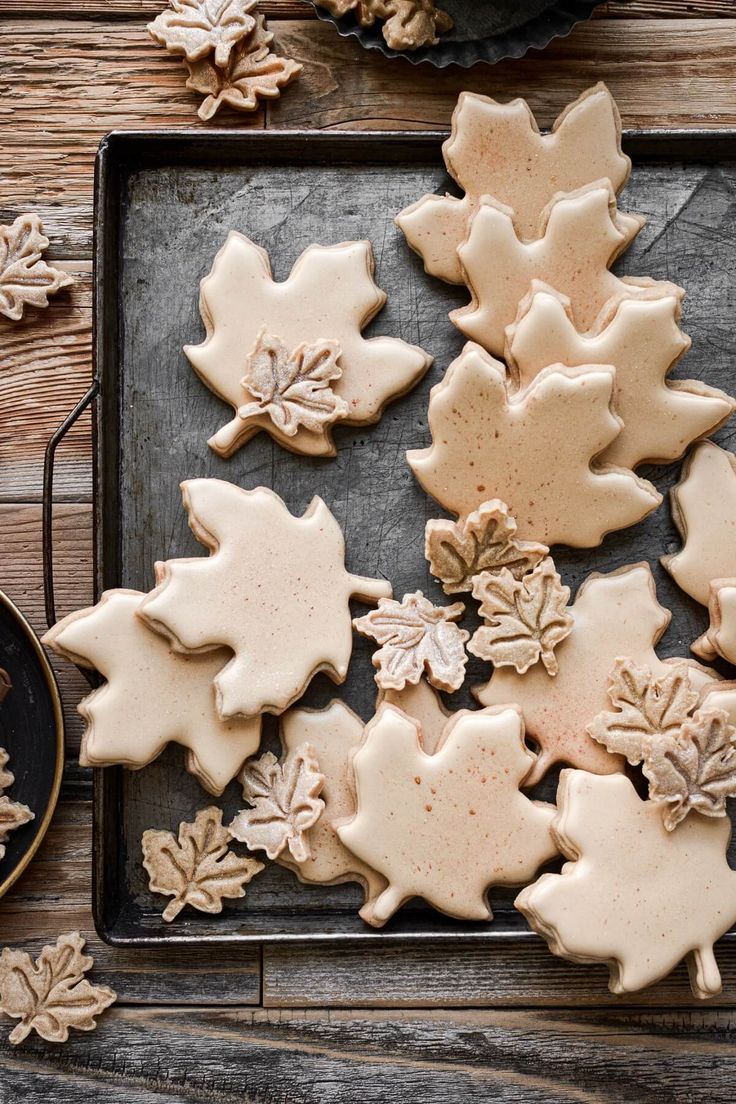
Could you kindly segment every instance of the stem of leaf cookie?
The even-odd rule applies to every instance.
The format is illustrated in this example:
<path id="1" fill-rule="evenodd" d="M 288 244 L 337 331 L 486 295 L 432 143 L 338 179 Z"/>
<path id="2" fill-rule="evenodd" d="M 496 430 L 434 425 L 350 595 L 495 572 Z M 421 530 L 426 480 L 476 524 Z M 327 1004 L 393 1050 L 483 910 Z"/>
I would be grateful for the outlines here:
<path id="1" fill-rule="evenodd" d="M 692 952 L 687 961 L 688 972 L 693 992 L 702 999 L 717 996 L 722 990 L 722 978 L 714 954 L 714 947 L 710 946 L 701 947 Z"/>

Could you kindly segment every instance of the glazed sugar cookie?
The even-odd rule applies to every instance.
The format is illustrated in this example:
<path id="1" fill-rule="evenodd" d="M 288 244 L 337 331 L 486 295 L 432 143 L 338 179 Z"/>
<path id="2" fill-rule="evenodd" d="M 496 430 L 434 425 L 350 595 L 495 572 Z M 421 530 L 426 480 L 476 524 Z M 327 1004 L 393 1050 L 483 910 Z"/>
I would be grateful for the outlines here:
<path id="1" fill-rule="evenodd" d="M 610 299 L 646 295 L 659 288 L 662 294 L 680 291 L 673 285 L 648 279 L 618 278 L 609 268 L 634 239 L 645 222 L 641 217 L 618 213 L 614 195 L 607 181 L 601 181 L 554 200 L 546 211 L 543 235 L 531 244 L 518 240 L 508 211 L 488 198 L 484 199 L 471 220 L 468 238 L 457 250 L 472 297 L 471 305 L 451 312 L 450 319 L 468 337 L 499 357 L 504 354 L 505 328 L 516 320 L 519 305 L 536 279 L 569 297 L 574 324 L 580 332 L 594 328 L 603 310 L 610 311 Z"/>
<path id="2" fill-rule="evenodd" d="M 204 343 L 183 350 L 203 382 L 234 409 L 236 417 L 213 436 L 208 444 L 225 458 L 262 429 L 291 451 L 311 455 L 336 455 L 328 421 L 318 433 L 302 420 L 293 434 L 285 429 L 278 410 L 287 402 L 308 412 L 320 376 L 297 380 L 289 369 L 275 369 L 269 381 L 253 362 L 258 342 L 279 343 L 286 349 L 286 361 L 299 359 L 298 349 L 320 347 L 329 342 L 338 354 L 339 373 L 330 373 L 329 386 L 338 400 L 338 416 L 353 426 L 377 422 L 386 404 L 413 388 L 432 361 L 421 349 L 389 336 L 364 339 L 361 332 L 383 307 L 387 298 L 374 281 L 374 256 L 369 241 L 348 242 L 329 247 L 312 245 L 299 257 L 286 281 L 274 282 L 267 252 L 243 235 L 233 231 L 216 257 L 211 272 L 201 283 L 200 309 L 207 333 Z"/>
<path id="3" fill-rule="evenodd" d="M 716 579 L 711 582 L 709 605 L 710 624 L 705 634 L 692 644 L 692 652 L 709 662 L 719 656 L 736 666 L 736 579 Z"/>
<path id="4" fill-rule="evenodd" d="M 573 621 L 572 632 L 554 651 L 560 669 L 553 679 L 539 663 L 522 675 L 507 666 L 494 671 L 489 682 L 476 693 L 483 706 L 497 706 L 514 701 L 522 711 L 528 735 L 540 746 L 540 754 L 526 784 L 535 785 L 555 762 L 563 762 L 601 775 L 622 770 L 623 758 L 612 755 L 585 730 L 608 705 L 609 675 L 618 657 L 626 656 L 659 676 L 670 669 L 653 650 L 669 623 L 671 614 L 657 602 L 653 577 L 647 563 L 640 563 L 605 575 L 591 574 L 582 585 L 570 610 Z M 713 678 L 695 663 L 687 665 L 697 690 Z"/>
<path id="5" fill-rule="evenodd" d="M 379 689 L 376 705 L 377 713 L 382 704 L 391 705 L 419 723 L 421 748 L 429 755 L 433 755 L 442 742 L 448 723 L 454 714 L 445 707 L 439 693 L 422 677 L 417 684 L 408 683 L 401 689 Z"/>
<path id="6" fill-rule="evenodd" d="M 610 970 L 610 990 L 617 994 L 637 991 L 665 977 L 683 958 L 687 958 L 693 994 L 703 999 L 721 992 L 721 981 L 712 946 L 736 920 L 736 874 L 729 867 L 726 856 L 731 830 L 729 818 L 709 819 L 692 812 L 672 833 L 665 830 L 657 802 L 642 800 L 624 775 L 600 777 L 581 771 L 564 770 L 561 775 L 557 801 L 559 812 L 552 829 L 556 841 L 567 861 L 561 874 L 547 873 L 522 891 L 514 903 L 555 954 L 579 963 L 606 963 Z"/>
<path id="7" fill-rule="evenodd" d="M 626 299 L 613 303 L 611 317 L 603 317 L 596 333 L 581 335 L 573 324 L 570 300 L 549 289 L 536 284 L 532 293 L 521 302 L 517 321 L 506 330 L 506 360 L 515 386 L 525 389 L 550 362 L 568 365 L 604 364 L 616 367 L 612 405 L 623 422 L 622 430 L 598 458 L 598 462 L 632 469 L 643 462 L 665 463 L 680 458 L 691 442 L 715 431 L 732 413 L 736 404 L 728 395 L 697 380 L 668 380 L 668 374 L 679 358 L 690 348 L 690 339 L 679 329 L 682 293 L 651 299 Z"/>
<path id="8" fill-rule="evenodd" d="M 315 497 L 302 517 L 296 519 L 277 495 L 264 487 L 247 491 L 219 479 L 194 479 L 181 484 L 190 525 L 197 539 L 210 550 L 210 557 L 171 560 L 157 566 L 158 585 L 145 599 L 139 612 L 153 628 L 169 637 L 176 649 L 192 653 L 225 646 L 235 654 L 214 679 L 220 716 L 253 716 L 264 711 L 281 713 L 301 695 L 309 681 L 320 670 L 337 682 L 344 681 L 353 646 L 349 602 L 351 596 L 373 602 L 392 593 L 386 581 L 356 577 L 346 572 L 344 538 L 337 522 L 323 501 Z"/>
<path id="9" fill-rule="evenodd" d="M 702 442 L 695 447 L 684 464 L 681 480 L 671 491 L 672 516 L 685 544 L 677 554 L 663 556 L 660 561 L 682 589 L 702 605 L 708 605 L 711 580 L 736 577 L 736 457 L 711 442 Z"/>
<path id="10" fill-rule="evenodd" d="M 324 785 L 320 793 L 324 808 L 316 823 L 303 834 L 309 857 L 300 862 L 295 861 L 288 850 L 283 851 L 278 861 L 294 871 L 302 882 L 310 884 L 331 884 L 354 881 L 362 886 L 366 900 L 376 898 L 386 887 L 386 880 L 349 851 L 340 840 L 335 829 L 335 822 L 355 815 L 354 795 L 350 779 L 352 754 L 362 742 L 365 726 L 362 720 L 340 700 L 333 700 L 326 709 L 314 710 L 293 708 L 283 715 L 279 729 L 285 756 L 307 743 L 312 750 L 320 772 L 324 777 Z"/>
<path id="11" fill-rule="evenodd" d="M 249 757 L 258 750 L 261 733 L 260 717 L 221 720 L 216 708 L 214 679 L 229 659 L 224 649 L 200 655 L 185 655 L 174 650 L 164 637 L 152 631 L 137 614 L 146 595 L 138 591 L 118 589 L 105 592 L 97 605 L 71 614 L 55 625 L 42 640 L 58 654 L 75 663 L 98 670 L 107 683 L 82 700 L 77 709 L 86 722 L 80 753 L 81 765 L 101 767 L 117 763 L 138 770 L 153 761 L 170 741 L 187 748 L 185 766 L 211 794 L 220 795 Z"/>
<path id="12" fill-rule="evenodd" d="M 389 884 L 382 894 L 364 907 L 361 916 L 372 925 L 380 928 L 407 900 L 418 896 L 446 914 L 468 920 L 492 920 L 486 896 L 491 885 L 521 885 L 557 853 L 549 829 L 555 807 L 530 801 L 518 791 L 533 765 L 533 755 L 524 744 L 522 719 L 514 708 L 457 713 L 447 729 L 443 745 L 431 756 L 421 749 L 419 725 L 397 709 L 384 704 L 366 730 L 364 743 L 353 759 L 357 811 L 353 820 L 337 828 L 339 837 L 347 847 L 384 876 Z"/>
<path id="13" fill-rule="evenodd" d="M 423 258 L 426 272 L 452 283 L 465 282 L 456 250 L 467 236 L 468 223 L 482 196 L 490 196 L 507 207 L 520 241 L 532 240 L 542 235 L 541 214 L 557 193 L 573 191 L 592 181 L 608 179 L 618 192 L 630 175 L 631 160 L 621 151 L 621 123 L 615 103 L 604 83 L 588 89 L 559 115 L 550 133 L 542 135 L 526 101 L 518 99 L 502 104 L 478 93 L 462 92 L 452 117 L 452 135 L 442 146 L 447 171 L 466 193 L 462 199 L 430 193 L 405 210 L 395 219 L 411 247 Z"/>
<path id="14" fill-rule="evenodd" d="M 661 497 L 653 486 L 623 469 L 598 467 L 596 457 L 615 438 L 622 425 L 610 408 L 615 373 L 611 367 L 591 366 L 568 368 L 554 364 L 539 374 L 525 392 L 511 394 L 504 366 L 470 342 L 448 369 L 443 381 L 432 389 L 428 417 L 433 443 L 428 449 L 408 451 L 407 460 L 423 488 L 447 510 L 461 516 L 471 513 L 490 497 L 500 498 L 517 521 L 520 536 L 549 544 L 562 543 L 575 547 L 594 547 L 607 533 L 637 523 L 660 504 Z"/>

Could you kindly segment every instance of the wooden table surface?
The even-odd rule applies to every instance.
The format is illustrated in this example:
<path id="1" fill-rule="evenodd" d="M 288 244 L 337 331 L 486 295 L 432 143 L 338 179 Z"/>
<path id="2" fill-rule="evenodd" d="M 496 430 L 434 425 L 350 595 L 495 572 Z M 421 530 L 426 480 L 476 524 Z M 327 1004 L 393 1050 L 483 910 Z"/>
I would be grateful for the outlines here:
<path id="1" fill-rule="evenodd" d="M 305 948 L 133 953 L 107 948 L 95 934 L 90 911 L 91 778 L 75 765 L 81 725 L 73 709 L 85 686 L 73 668 L 58 667 L 68 722 L 68 762 L 61 803 L 41 852 L 0 906 L 0 941 L 35 951 L 62 931 L 78 928 L 88 937 L 100 980 L 116 988 L 120 999 L 93 1034 L 77 1034 L 62 1048 L 31 1039 L 15 1050 L 0 1038 L 0 1101 L 128 1102 L 357 1102 L 364 1097 L 382 1101 L 637 1101 L 732 1100 L 736 1061 L 736 943 L 719 947 L 725 992 L 707 1005 L 692 999 L 684 968 L 655 988 L 622 1002 L 608 995 L 605 969 L 574 967 L 550 956 L 539 940 L 516 946 Z M 44 628 L 41 565 L 41 483 L 43 450 L 50 433 L 85 390 L 91 374 L 91 276 L 93 159 L 100 139 L 110 128 L 198 126 L 195 97 L 185 89 L 182 64 L 151 42 L 144 25 L 165 3 L 157 0 L 0 0 L 0 224 L 29 209 L 40 212 L 51 241 L 50 256 L 77 279 L 46 311 L 30 311 L 20 324 L 0 320 L 0 584 L 40 630 Z M 263 128 L 446 128 L 459 91 L 466 87 L 504 98 L 524 94 L 545 126 L 570 99 L 599 78 L 609 83 L 627 126 L 736 126 L 736 0 L 624 0 L 601 5 L 595 18 L 544 51 L 491 68 L 437 71 L 368 53 L 318 20 L 301 0 L 272 0 L 261 4 L 285 53 L 304 63 L 303 76 L 280 99 L 252 116 L 221 114 L 213 125 Z M 64 613 L 91 600 L 91 434 L 87 418 L 68 437 L 59 456 L 55 517 L 57 602 Z"/>

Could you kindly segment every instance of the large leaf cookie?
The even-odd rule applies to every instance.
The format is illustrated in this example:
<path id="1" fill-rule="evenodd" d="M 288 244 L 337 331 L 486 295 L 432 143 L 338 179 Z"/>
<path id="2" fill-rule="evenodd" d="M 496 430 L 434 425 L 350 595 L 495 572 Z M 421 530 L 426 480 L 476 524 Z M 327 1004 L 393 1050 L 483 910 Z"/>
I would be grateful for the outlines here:
<path id="1" fill-rule="evenodd" d="M 339 414 L 342 420 L 359 426 L 377 421 L 387 403 L 413 387 L 432 361 L 421 349 L 386 335 L 365 340 L 361 331 L 382 308 L 387 296 L 375 285 L 373 249 L 368 241 L 349 242 L 330 247 L 312 245 L 299 257 L 285 282 L 274 281 L 267 253 L 244 235 L 232 231 L 201 286 L 200 309 L 208 334 L 202 345 L 185 347 L 186 355 L 207 386 L 233 407 L 236 416 L 208 442 L 221 456 L 228 456 L 260 430 L 267 430 L 279 443 L 296 452 L 312 455 L 335 455 L 335 447 L 327 425 L 317 432 L 301 423 L 295 433 L 286 433 L 272 409 L 263 405 L 262 388 L 249 389 L 253 367 L 250 360 L 259 339 L 282 343 L 291 357 L 301 347 L 333 342 L 339 351 L 339 375 L 333 375 L 330 387 L 340 401 Z"/>
<path id="2" fill-rule="evenodd" d="M 626 655 L 658 676 L 671 668 L 657 657 L 654 648 L 670 621 L 670 613 L 658 604 L 651 570 L 645 562 L 604 575 L 592 574 L 583 583 L 570 610 L 574 624 L 569 636 L 556 647 L 558 674 L 552 679 L 540 664 L 521 675 L 506 667 L 494 671 L 488 684 L 476 693 L 483 706 L 497 706 L 514 701 L 521 709 L 527 732 L 542 749 L 527 784 L 535 784 L 554 762 L 564 762 L 601 775 L 622 770 L 623 758 L 612 755 L 585 730 L 608 705 L 609 675 L 618 657 Z M 713 677 L 693 663 L 687 665 L 697 690 Z"/>
<path id="3" fill-rule="evenodd" d="M 172 560 L 156 566 L 160 584 L 146 597 L 140 611 L 150 625 L 169 636 L 176 648 L 194 653 L 226 645 L 235 655 L 214 680 L 221 717 L 252 716 L 264 711 L 280 713 L 294 702 L 317 671 L 324 671 L 336 682 L 344 681 L 353 646 L 349 601 L 352 596 L 373 602 L 392 593 L 386 581 L 353 576 L 346 571 L 344 538 L 337 522 L 321 498 L 315 497 L 301 518 L 294 517 L 275 493 L 263 487 L 247 491 L 219 479 L 196 479 L 182 483 L 183 500 L 194 536 L 211 551 L 210 557 Z"/>
<path id="4" fill-rule="evenodd" d="M 520 536 L 549 544 L 564 543 L 578 548 L 599 545 L 606 533 L 637 523 L 662 501 L 655 487 L 623 469 L 597 467 L 596 457 L 616 436 L 622 425 L 610 408 L 614 379 L 613 369 L 599 366 L 570 368 L 551 366 L 539 374 L 524 393 L 511 393 L 504 366 L 470 342 L 448 369 L 443 381 L 432 389 L 428 417 L 433 443 L 428 449 L 407 452 L 407 459 L 420 483 L 444 508 L 458 515 L 468 515 L 491 497 L 501 499 L 516 519 Z"/>
<path id="5" fill-rule="evenodd" d="M 105 592 L 96 606 L 73 613 L 55 625 L 44 637 L 45 644 L 72 662 L 96 669 L 108 681 L 82 701 L 77 709 L 86 722 L 79 758 L 84 766 L 124 765 L 134 770 L 145 766 L 158 756 L 170 741 L 186 747 L 186 767 L 211 794 L 220 795 L 248 758 L 258 750 L 261 732 L 260 717 L 223 719 L 217 713 L 214 679 L 230 657 L 224 649 L 199 655 L 186 655 L 173 649 L 168 639 L 150 629 L 138 615 L 145 595 L 137 591 L 119 589 Z"/>
<path id="6" fill-rule="evenodd" d="M 731 830 L 729 818 L 709 819 L 693 812 L 671 833 L 664 827 L 657 802 L 642 800 L 625 776 L 597 777 L 586 772 L 563 770 L 558 791 L 559 813 L 552 829 L 567 862 L 561 874 L 546 874 L 519 894 L 515 903 L 554 953 L 579 963 L 599 962 L 609 965 L 611 990 L 618 994 L 636 991 L 665 977 L 683 958 L 687 958 L 693 994 L 704 999 L 721 992 L 721 980 L 712 945 L 736 920 L 736 873 L 729 868 L 726 856 Z"/>
<path id="7" fill-rule="evenodd" d="M 491 885 L 521 885 L 557 852 L 548 831 L 555 807 L 530 801 L 518 791 L 533 763 L 533 756 L 524 745 L 522 720 L 514 708 L 456 714 L 440 748 L 430 756 L 421 748 L 419 724 L 394 708 L 384 704 L 367 730 L 365 740 L 354 759 L 357 813 L 353 820 L 337 829 L 343 844 L 387 878 L 388 886 L 378 898 L 365 906 L 361 914 L 368 923 L 380 927 L 411 897 L 421 897 L 448 915 L 471 920 L 493 919 L 486 896 Z"/>
<path id="8" fill-rule="evenodd" d="M 543 236 L 529 244 L 518 239 L 509 212 L 487 198 L 481 203 L 471 221 L 469 235 L 458 252 L 473 299 L 468 306 L 451 312 L 450 318 L 466 336 L 499 357 L 504 352 L 505 328 L 515 321 L 519 306 L 535 279 L 549 285 L 570 299 L 573 323 L 580 332 L 594 328 L 603 309 L 610 310 L 610 299 L 650 295 L 658 287 L 663 294 L 674 291 L 674 285 L 647 279 L 618 278 L 609 267 L 631 243 L 643 225 L 643 218 L 618 212 L 611 187 L 605 180 L 557 198 L 547 210 Z"/>
<path id="9" fill-rule="evenodd" d="M 469 219 L 484 195 L 506 205 L 520 239 L 527 242 L 542 234 L 541 213 L 557 193 L 572 191 L 594 180 L 609 179 L 617 192 L 628 179 L 631 162 L 621 149 L 621 125 L 617 107 L 607 88 L 601 82 L 586 91 L 559 115 L 550 133 L 542 135 L 527 103 L 520 98 L 504 104 L 477 93 L 462 92 L 452 117 L 452 134 L 442 147 L 447 171 L 466 193 L 462 200 L 448 195 L 427 195 L 401 213 L 396 220 L 411 246 L 422 258 L 427 272 L 453 283 L 465 282 L 456 250 L 466 238 Z"/>
<path id="10" fill-rule="evenodd" d="M 681 481 L 670 491 L 673 518 L 685 543 L 680 552 L 662 557 L 661 563 L 684 591 L 701 604 L 708 605 L 712 580 L 736 577 L 736 456 L 711 442 L 702 442 L 694 448 L 683 467 Z"/>
<path id="11" fill-rule="evenodd" d="M 680 457 L 691 442 L 716 430 L 732 413 L 736 404 L 727 394 L 698 380 L 668 380 L 668 373 L 692 342 L 679 328 L 682 295 L 669 295 L 652 299 L 625 299 L 613 305 L 613 312 L 595 333 L 580 334 L 574 325 L 569 299 L 539 285 L 522 303 L 518 320 L 507 331 L 507 361 L 512 379 L 519 388 L 525 388 L 552 362 L 571 366 L 591 364 L 612 365 L 616 368 L 613 395 L 614 410 L 624 423 L 621 431 L 598 458 L 599 462 L 632 468 L 644 462 L 665 463 Z"/>

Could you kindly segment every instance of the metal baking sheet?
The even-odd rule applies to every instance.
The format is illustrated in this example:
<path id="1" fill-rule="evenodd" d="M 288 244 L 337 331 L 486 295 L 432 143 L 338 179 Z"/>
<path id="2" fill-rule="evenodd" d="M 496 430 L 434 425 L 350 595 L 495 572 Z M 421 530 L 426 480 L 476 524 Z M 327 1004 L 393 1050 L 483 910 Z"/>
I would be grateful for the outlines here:
<path id="1" fill-rule="evenodd" d="M 420 489 L 404 460 L 405 449 L 427 445 L 427 395 L 464 343 L 446 313 L 467 300 L 467 292 L 428 277 L 392 222 L 395 214 L 426 191 L 455 190 L 442 169 L 441 134 L 249 133 L 113 133 L 102 145 L 98 162 L 96 205 L 96 369 L 101 390 L 97 408 L 98 458 L 96 516 L 98 589 L 119 585 L 148 589 L 155 559 L 204 553 L 188 529 L 177 486 L 184 477 L 218 476 L 248 488 L 263 484 L 279 492 L 294 513 L 301 513 L 315 492 L 323 497 L 346 531 L 349 571 L 390 578 L 397 595 L 420 588 L 438 601 L 444 596 L 428 574 L 422 550 L 425 521 L 442 513 Z M 426 348 L 436 359 L 426 378 L 370 428 L 337 428 L 338 456 L 316 461 L 286 453 L 262 433 L 226 462 L 207 449 L 207 437 L 229 416 L 227 408 L 201 384 L 180 349 L 203 338 L 197 288 L 229 231 L 235 227 L 269 250 L 276 278 L 282 279 L 307 245 L 369 237 L 375 249 L 378 281 L 389 301 L 367 332 L 396 335 Z M 252 882 L 245 897 L 214 917 L 186 910 L 172 926 L 161 921 L 163 899 L 150 895 L 140 860 L 140 835 L 149 827 L 174 829 L 212 800 L 184 770 L 182 749 L 173 746 L 154 764 L 137 774 L 116 768 L 96 772 L 95 822 L 96 920 L 103 938 L 122 945 L 178 941 L 464 939 L 533 937 L 512 905 L 513 892 L 493 892 L 494 923 L 464 925 L 413 901 L 378 933 L 356 916 L 361 895 L 357 885 L 302 886 L 290 872 L 274 865 Z M 624 272 L 674 280 L 688 288 L 684 322 L 694 348 L 673 371 L 736 391 L 733 339 L 736 298 L 736 132 L 638 132 L 625 136 L 636 165 L 621 206 L 647 215 L 647 225 L 619 265 Z M 610 536 L 598 550 L 554 552 L 561 573 L 574 589 L 590 571 L 607 571 L 644 559 L 653 565 L 660 601 L 674 613 L 659 650 L 663 656 L 683 655 L 705 626 L 705 611 L 685 597 L 657 562 L 679 544 L 666 504 L 639 526 Z M 318 707 L 338 694 L 367 720 L 373 712 L 375 694 L 369 644 L 357 638 L 348 681 L 338 689 L 322 675 L 310 687 L 305 703 Z M 677 478 L 678 464 L 639 470 L 665 492 Z M 227 817 L 241 806 L 238 785 L 233 782 L 222 799 Z M 471 659 L 467 687 L 487 677 L 486 665 Z M 553 798 L 557 778 L 552 774 L 536 793 Z M 467 689 L 449 699 L 454 708 L 472 704 Z M 732 447 L 733 423 L 716 437 Z M 268 718 L 266 746 L 275 739 L 275 725 Z"/>

